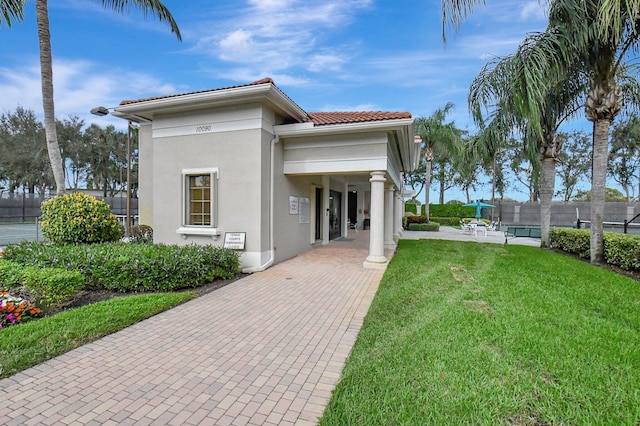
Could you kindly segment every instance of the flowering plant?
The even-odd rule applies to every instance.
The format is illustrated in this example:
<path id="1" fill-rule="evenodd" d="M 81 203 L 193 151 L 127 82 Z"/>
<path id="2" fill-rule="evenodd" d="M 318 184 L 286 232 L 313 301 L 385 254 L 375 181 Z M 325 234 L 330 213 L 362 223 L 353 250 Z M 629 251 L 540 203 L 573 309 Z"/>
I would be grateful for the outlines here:
<path id="1" fill-rule="evenodd" d="M 39 308 L 35 307 L 32 303 L 24 300 L 18 297 L 11 296 L 8 292 L 0 292 L 0 329 L 32 319 L 36 317 L 40 316 L 41 312 Z"/>
<path id="2" fill-rule="evenodd" d="M 89 195 L 79 192 L 69 194 L 59 195 L 41 204 L 40 226 L 45 237 L 55 244 L 86 244 L 102 242 L 117 241 L 122 236 L 122 230 L 116 217 L 112 214 L 108 204 Z"/>

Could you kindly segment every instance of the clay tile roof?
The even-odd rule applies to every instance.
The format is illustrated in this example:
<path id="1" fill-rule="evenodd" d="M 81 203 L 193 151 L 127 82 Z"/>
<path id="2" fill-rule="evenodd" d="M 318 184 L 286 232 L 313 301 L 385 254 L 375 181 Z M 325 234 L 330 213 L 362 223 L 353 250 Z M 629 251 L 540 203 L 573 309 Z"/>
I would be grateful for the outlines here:
<path id="1" fill-rule="evenodd" d="M 409 112 L 383 112 L 377 111 L 375 112 L 328 112 L 308 113 L 309 117 L 315 126 L 338 124 L 344 124 L 364 122 L 402 119 L 408 119 L 413 118 Z"/>
<path id="2" fill-rule="evenodd" d="M 170 95 L 160 96 L 141 99 L 133 100 L 125 100 L 121 101 L 120 105 L 126 105 L 140 102 L 156 100 L 169 98 L 187 95 L 217 91 L 257 85 L 269 83 L 275 85 L 271 78 L 267 77 L 257 81 L 247 84 L 231 86 L 223 88 L 214 89 L 197 91 L 187 93 Z"/>

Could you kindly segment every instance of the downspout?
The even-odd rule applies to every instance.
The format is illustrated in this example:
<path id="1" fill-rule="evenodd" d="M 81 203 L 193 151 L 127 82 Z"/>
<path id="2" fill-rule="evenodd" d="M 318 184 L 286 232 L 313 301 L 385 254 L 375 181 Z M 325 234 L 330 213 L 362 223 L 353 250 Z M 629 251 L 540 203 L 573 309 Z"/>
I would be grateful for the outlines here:
<path id="1" fill-rule="evenodd" d="M 270 243 L 270 256 L 266 263 L 259 266 L 245 268 L 241 271 L 244 273 L 251 273 L 263 271 L 273 265 L 275 258 L 274 235 L 274 211 L 275 205 L 274 196 L 275 190 L 274 186 L 275 174 L 274 168 L 275 164 L 275 146 L 279 141 L 279 136 L 274 134 L 274 138 L 271 140 L 270 149 L 271 174 L 270 179 L 270 231 L 269 235 Z"/>

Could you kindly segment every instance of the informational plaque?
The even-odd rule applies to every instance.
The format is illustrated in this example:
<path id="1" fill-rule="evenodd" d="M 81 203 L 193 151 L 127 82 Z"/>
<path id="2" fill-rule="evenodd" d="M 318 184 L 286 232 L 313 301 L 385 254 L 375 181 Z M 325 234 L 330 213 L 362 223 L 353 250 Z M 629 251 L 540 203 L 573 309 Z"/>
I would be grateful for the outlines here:
<path id="1" fill-rule="evenodd" d="M 299 223 L 301 224 L 305 224 L 309 223 L 310 202 L 309 198 L 299 198 Z"/>
<path id="2" fill-rule="evenodd" d="M 297 196 L 289 196 L 289 214 L 292 215 L 297 215 L 299 211 L 299 200 Z"/>
<path id="3" fill-rule="evenodd" d="M 225 232 L 224 248 L 228 249 L 237 250 L 244 250 L 245 246 L 245 242 L 246 232 Z"/>

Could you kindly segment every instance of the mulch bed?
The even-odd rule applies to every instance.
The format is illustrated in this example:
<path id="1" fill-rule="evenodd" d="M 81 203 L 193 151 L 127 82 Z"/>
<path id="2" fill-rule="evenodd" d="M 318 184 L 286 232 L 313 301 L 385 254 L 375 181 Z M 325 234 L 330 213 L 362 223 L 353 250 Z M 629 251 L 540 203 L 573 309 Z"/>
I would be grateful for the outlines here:
<path id="1" fill-rule="evenodd" d="M 59 306 L 54 312 L 48 312 L 48 314 L 53 314 L 65 310 L 76 308 L 98 302 L 108 300 L 115 297 L 121 297 L 136 294 L 144 294 L 143 292 L 135 293 L 128 293 L 105 290 L 86 290 L 78 293 L 73 299 L 61 306 Z M 191 290 L 195 292 L 198 297 L 202 296 L 223 287 L 249 275 L 240 273 L 233 278 L 225 280 L 218 280 L 198 287 L 182 289 L 178 291 L 186 291 Z"/>

